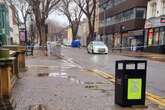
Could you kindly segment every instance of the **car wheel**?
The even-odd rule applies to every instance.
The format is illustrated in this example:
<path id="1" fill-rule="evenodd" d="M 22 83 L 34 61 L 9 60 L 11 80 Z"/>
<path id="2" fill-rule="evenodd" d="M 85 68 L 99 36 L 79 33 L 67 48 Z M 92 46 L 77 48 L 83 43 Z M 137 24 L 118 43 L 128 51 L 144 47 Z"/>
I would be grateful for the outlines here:
<path id="1" fill-rule="evenodd" d="M 88 55 L 90 53 L 88 49 L 87 50 Z"/>
<path id="2" fill-rule="evenodd" d="M 94 54 L 94 50 L 92 48 L 92 54 Z"/>

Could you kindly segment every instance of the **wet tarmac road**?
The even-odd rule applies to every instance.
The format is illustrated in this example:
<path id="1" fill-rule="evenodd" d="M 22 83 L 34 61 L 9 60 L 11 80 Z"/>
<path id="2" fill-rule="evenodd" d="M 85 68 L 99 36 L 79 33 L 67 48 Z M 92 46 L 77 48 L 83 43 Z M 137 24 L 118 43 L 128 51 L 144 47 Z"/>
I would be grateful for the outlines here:
<path id="1" fill-rule="evenodd" d="M 67 59 L 70 61 L 74 62 L 78 64 L 84 68 L 97 69 L 106 72 L 115 74 L 115 62 L 118 60 L 146 60 L 148 61 L 147 74 L 147 91 L 153 93 L 162 97 L 163 98 L 165 98 L 165 63 L 157 61 L 153 61 L 142 58 L 124 57 L 126 56 L 115 55 L 111 53 L 107 54 L 109 55 L 93 54 L 88 54 L 85 48 L 78 49 L 76 48 L 62 48 L 62 55 Z"/>

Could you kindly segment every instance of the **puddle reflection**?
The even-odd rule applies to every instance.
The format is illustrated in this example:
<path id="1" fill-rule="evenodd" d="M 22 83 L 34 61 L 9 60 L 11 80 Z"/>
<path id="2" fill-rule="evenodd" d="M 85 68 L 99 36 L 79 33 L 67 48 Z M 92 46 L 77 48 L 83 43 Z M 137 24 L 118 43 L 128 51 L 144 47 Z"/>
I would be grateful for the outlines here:
<path id="1" fill-rule="evenodd" d="M 79 80 L 80 79 L 75 79 L 77 78 L 73 76 L 69 76 L 67 73 L 61 72 L 57 72 L 55 73 L 39 73 L 38 76 L 41 77 L 49 77 L 60 78 L 67 79 L 72 82 L 78 84 L 86 84 L 84 82 Z"/>

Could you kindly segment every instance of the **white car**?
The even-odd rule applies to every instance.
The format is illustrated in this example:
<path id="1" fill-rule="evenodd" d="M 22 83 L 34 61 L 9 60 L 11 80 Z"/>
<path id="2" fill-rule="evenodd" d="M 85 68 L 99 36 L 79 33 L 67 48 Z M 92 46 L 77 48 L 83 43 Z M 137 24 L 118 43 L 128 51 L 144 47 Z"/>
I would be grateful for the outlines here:
<path id="1" fill-rule="evenodd" d="M 108 47 L 103 43 L 105 42 L 99 41 L 93 41 L 89 43 L 87 47 L 87 52 L 90 53 L 99 53 L 108 54 Z"/>

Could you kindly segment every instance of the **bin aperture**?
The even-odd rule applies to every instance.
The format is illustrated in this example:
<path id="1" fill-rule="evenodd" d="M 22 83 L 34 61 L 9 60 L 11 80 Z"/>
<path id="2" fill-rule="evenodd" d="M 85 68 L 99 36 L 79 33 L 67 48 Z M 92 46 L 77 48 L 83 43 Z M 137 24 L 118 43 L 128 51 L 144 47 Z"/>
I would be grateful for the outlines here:
<path id="1" fill-rule="evenodd" d="M 115 103 L 122 106 L 126 106 L 141 105 L 145 105 L 145 99 L 146 81 L 146 75 L 147 65 L 147 61 L 141 60 L 120 60 L 122 61 L 117 61 L 116 64 L 115 82 Z"/>

